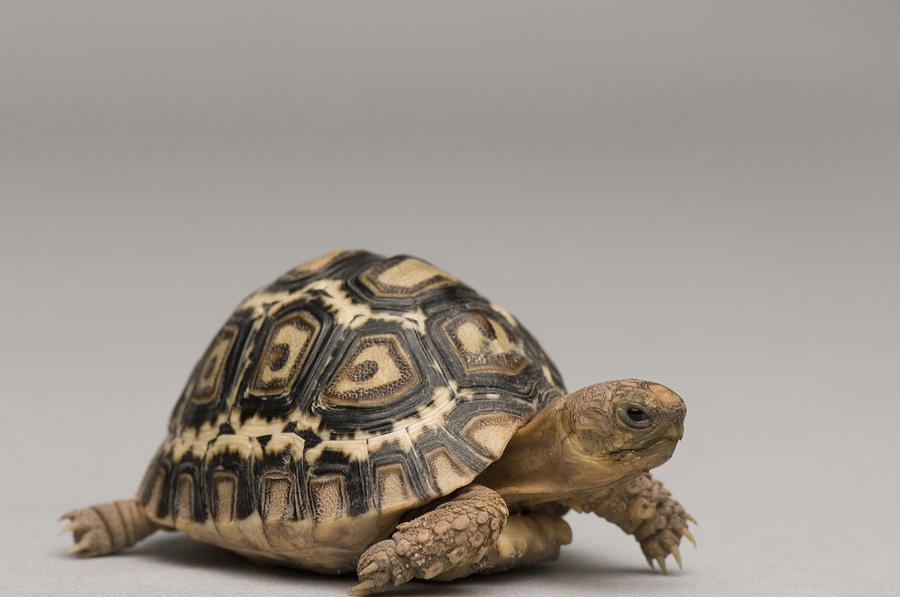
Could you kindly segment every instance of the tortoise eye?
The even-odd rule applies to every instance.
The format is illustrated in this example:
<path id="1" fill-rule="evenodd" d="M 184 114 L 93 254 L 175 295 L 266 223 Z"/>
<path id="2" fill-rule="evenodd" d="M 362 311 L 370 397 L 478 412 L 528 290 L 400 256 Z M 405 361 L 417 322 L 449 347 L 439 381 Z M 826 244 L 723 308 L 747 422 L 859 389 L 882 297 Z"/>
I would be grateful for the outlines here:
<path id="1" fill-rule="evenodd" d="M 635 428 L 645 428 L 651 425 L 650 413 L 641 405 L 632 403 L 620 406 L 618 411 L 621 419 L 629 426 Z"/>
<path id="2" fill-rule="evenodd" d="M 627 416 L 631 421 L 636 423 L 646 421 L 648 418 L 646 414 L 642 409 L 635 407 L 629 407 L 626 411 Z"/>

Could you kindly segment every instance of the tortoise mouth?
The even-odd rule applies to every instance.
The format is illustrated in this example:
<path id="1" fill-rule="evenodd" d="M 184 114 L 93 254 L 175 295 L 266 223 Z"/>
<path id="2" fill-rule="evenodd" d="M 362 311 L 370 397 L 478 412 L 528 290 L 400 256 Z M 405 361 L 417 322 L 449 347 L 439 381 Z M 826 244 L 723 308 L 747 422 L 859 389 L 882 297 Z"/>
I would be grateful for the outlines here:
<path id="1" fill-rule="evenodd" d="M 618 460 L 625 458 L 629 456 L 637 457 L 657 455 L 662 452 L 659 448 L 671 446 L 671 448 L 663 451 L 667 454 L 666 458 L 670 457 L 681 437 L 672 437 L 668 436 L 654 438 L 637 446 L 629 447 L 608 452 L 612 458 Z"/>

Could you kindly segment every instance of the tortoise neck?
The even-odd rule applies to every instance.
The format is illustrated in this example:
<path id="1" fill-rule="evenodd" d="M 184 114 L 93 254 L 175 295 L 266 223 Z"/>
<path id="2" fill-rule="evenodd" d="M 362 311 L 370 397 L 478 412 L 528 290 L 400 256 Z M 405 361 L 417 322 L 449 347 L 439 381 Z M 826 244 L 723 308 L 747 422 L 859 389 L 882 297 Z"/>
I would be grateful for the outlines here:
<path id="1" fill-rule="evenodd" d="M 562 446 L 567 440 L 567 427 L 564 423 L 565 411 L 565 397 L 555 400 L 515 433 L 507 445 L 502 457 L 492 464 L 473 481 L 494 489 L 511 504 L 524 501 L 536 503 L 558 499 L 560 494 L 569 483 L 567 479 L 570 473 Z"/>

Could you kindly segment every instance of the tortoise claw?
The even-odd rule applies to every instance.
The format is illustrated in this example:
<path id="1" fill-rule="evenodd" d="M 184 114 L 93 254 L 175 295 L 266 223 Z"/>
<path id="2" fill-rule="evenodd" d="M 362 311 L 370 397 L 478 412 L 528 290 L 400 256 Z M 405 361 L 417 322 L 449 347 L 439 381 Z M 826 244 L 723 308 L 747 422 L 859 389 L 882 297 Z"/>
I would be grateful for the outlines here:
<path id="1" fill-rule="evenodd" d="M 353 596 L 362 596 L 371 594 L 376 584 L 373 580 L 367 580 L 352 587 L 348 590 L 348 595 Z"/>
<path id="2" fill-rule="evenodd" d="M 358 572 L 359 575 L 362 576 L 368 575 L 378 571 L 379 567 L 377 563 L 373 562 L 366 567 Z M 365 583 L 360 583 L 363 584 Z"/>
<path id="3" fill-rule="evenodd" d="M 75 522 L 71 522 L 58 532 L 57 536 L 60 536 L 70 532 L 78 530 L 82 526 Z"/>
<path id="4" fill-rule="evenodd" d="M 90 542 L 86 540 L 77 543 L 68 548 L 66 552 L 68 554 L 79 554 L 84 551 L 88 549 Z"/>

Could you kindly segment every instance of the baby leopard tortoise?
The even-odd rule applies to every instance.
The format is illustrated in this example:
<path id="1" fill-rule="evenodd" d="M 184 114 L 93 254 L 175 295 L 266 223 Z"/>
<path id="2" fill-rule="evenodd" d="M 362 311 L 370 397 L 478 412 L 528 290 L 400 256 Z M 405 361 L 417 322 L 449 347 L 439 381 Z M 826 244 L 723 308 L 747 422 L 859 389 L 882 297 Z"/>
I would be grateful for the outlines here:
<path id="1" fill-rule="evenodd" d="M 598 514 L 636 537 L 652 568 L 654 559 L 663 571 L 669 553 L 681 564 L 678 546 L 693 519 L 647 471 L 667 461 L 682 436 L 686 408 L 680 397 L 662 385 L 633 379 L 600 383 L 567 394 L 554 364 L 515 317 L 445 272 L 414 257 L 340 251 L 331 253 L 293 269 L 243 301 L 216 335 L 195 368 L 171 416 L 167 436 L 148 469 L 135 499 L 116 501 L 69 512 L 75 545 L 69 550 L 88 557 L 115 553 L 160 529 L 176 529 L 254 560 L 329 573 L 358 572 L 359 584 L 350 589 L 352 596 L 377 593 L 415 578 L 447 580 L 555 559 L 572 534 L 562 515 L 570 509 Z"/>

